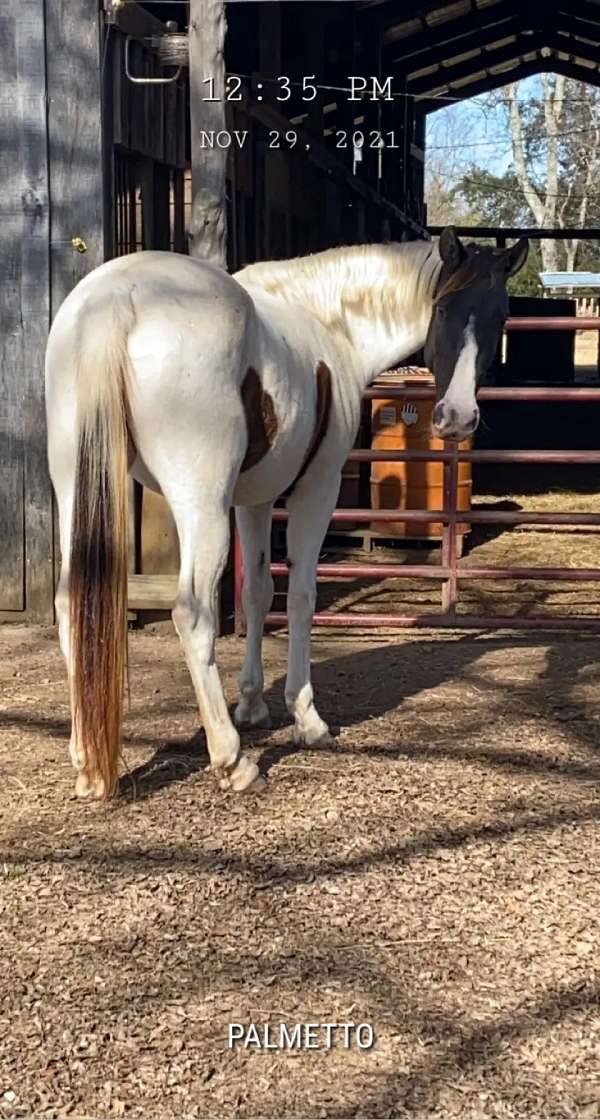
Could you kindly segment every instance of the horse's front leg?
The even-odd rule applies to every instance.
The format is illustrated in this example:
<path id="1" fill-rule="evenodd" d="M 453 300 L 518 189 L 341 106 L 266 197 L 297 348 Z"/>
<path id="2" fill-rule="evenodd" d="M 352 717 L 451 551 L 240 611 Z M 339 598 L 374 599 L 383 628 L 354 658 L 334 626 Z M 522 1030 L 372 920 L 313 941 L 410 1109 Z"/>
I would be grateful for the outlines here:
<path id="1" fill-rule="evenodd" d="M 339 492 L 340 472 L 324 479 L 311 470 L 301 481 L 287 502 L 289 514 L 287 537 L 289 576 L 287 603 L 289 634 L 288 670 L 285 691 L 286 706 L 294 719 L 294 742 L 310 745 L 330 740 L 328 725 L 319 716 L 314 703 L 310 674 L 310 635 L 316 600 L 316 570 L 319 553 Z"/>
<path id="2" fill-rule="evenodd" d="M 244 572 L 242 598 L 247 630 L 245 656 L 239 680 L 241 697 L 233 716 L 238 727 L 270 727 L 269 711 L 263 697 L 264 681 L 262 662 L 262 645 L 264 621 L 271 604 L 273 595 L 273 581 L 270 573 L 272 502 L 257 506 L 236 508 L 236 520 L 241 542 Z"/>

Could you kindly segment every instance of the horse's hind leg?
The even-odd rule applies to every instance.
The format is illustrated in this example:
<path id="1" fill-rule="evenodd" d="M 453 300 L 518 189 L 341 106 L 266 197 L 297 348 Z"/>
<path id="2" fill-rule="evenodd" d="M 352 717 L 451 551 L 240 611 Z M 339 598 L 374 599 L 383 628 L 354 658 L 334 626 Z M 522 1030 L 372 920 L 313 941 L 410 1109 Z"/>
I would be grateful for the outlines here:
<path id="1" fill-rule="evenodd" d="M 340 474 L 332 474 L 323 482 L 308 473 L 287 501 L 289 514 L 287 537 L 289 576 L 287 603 L 289 634 L 288 670 L 285 689 L 286 706 L 294 719 L 294 742 L 310 745 L 329 740 L 329 729 L 316 710 L 310 674 L 310 635 L 316 599 L 316 570 L 319 552 L 339 492 Z"/>
<path id="2" fill-rule="evenodd" d="M 221 786 L 239 791 L 260 784 L 258 767 L 241 752 L 239 735 L 230 718 L 215 661 L 216 609 L 219 584 L 227 559 L 229 543 L 229 502 L 226 494 L 202 497 L 194 490 L 193 503 L 183 506 L 176 502 L 172 507 L 180 538 L 181 566 L 176 602 L 172 617 L 183 647 L 205 730 L 211 765 L 219 777 Z"/>
<path id="3" fill-rule="evenodd" d="M 264 680 L 262 662 L 262 644 L 264 621 L 273 597 L 273 582 L 270 571 L 272 503 L 251 507 L 236 507 L 236 520 L 242 546 L 244 577 L 242 597 L 247 629 L 245 656 L 239 680 L 241 697 L 236 709 L 234 718 L 238 727 L 270 727 L 270 722 L 268 709 L 263 697 Z"/>

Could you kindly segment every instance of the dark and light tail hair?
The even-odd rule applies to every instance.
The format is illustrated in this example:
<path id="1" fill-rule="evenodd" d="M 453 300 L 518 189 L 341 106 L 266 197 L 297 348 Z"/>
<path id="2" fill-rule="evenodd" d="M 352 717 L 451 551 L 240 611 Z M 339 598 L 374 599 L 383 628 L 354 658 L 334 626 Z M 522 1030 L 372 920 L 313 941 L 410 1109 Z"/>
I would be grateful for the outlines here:
<path id="1" fill-rule="evenodd" d="M 74 730 L 86 759 L 85 772 L 91 791 L 109 798 L 117 788 L 127 650 L 127 490 L 128 444 L 126 410 L 127 335 L 132 324 L 133 310 L 126 294 L 84 310 L 80 326 L 77 366 L 78 444 L 71 536 L 69 593 L 73 712 Z"/>

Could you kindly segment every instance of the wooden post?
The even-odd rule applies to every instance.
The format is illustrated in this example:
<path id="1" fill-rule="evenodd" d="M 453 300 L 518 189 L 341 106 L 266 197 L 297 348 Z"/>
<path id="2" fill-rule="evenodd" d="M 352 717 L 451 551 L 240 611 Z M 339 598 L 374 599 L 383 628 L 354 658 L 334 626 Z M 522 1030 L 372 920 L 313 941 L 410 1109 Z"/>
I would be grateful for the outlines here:
<path id="1" fill-rule="evenodd" d="M 191 255 L 207 260 L 226 268 L 226 176 L 227 148 L 203 142 L 203 134 L 217 134 L 226 130 L 224 45 L 226 24 L 224 0 L 190 0 L 189 46 L 192 182 L 193 202 L 189 233 Z"/>
<path id="2" fill-rule="evenodd" d="M 44 355 L 49 325 L 51 284 L 49 261 L 50 218 L 48 200 L 48 158 L 46 120 L 44 5 L 33 0 L 18 5 L 15 17 L 16 21 L 19 81 L 23 108 L 23 160 L 22 171 L 27 187 L 23 197 L 24 239 L 22 246 L 21 315 L 23 326 L 22 380 L 23 396 L 25 527 L 25 604 L 29 620 L 50 621 L 53 617 L 54 567 L 52 497 L 47 465 L 44 389 Z"/>
<path id="3" fill-rule="evenodd" d="M 32 589 L 32 617 L 45 621 L 52 617 L 52 508 L 45 459 L 43 387 L 43 355 L 49 320 L 49 279 L 48 256 L 49 216 L 45 89 L 44 0 L 25 0 L 0 12 L 0 51 L 3 61 L 0 73 L 0 175 L 3 185 L 0 201 L 0 251 L 2 262 L 0 293 L 0 612 L 18 612 L 28 607 L 28 584 Z"/>

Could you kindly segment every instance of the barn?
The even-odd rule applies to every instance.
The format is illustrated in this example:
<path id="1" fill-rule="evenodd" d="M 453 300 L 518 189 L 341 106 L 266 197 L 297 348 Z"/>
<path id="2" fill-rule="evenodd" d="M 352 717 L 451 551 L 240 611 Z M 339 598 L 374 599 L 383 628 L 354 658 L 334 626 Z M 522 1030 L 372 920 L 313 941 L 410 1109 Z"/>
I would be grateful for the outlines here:
<path id="1" fill-rule="evenodd" d="M 115 255 L 153 247 L 179 251 L 202 251 L 198 231 L 205 213 L 192 205 L 209 186 L 226 212 L 226 261 L 231 269 L 255 260 L 301 254 L 336 244 L 429 236 L 424 201 L 425 118 L 442 106 L 535 73 L 550 71 L 598 84 L 598 0 L 356 0 L 346 3 L 273 3 L 194 0 L 190 17 L 185 3 L 125 0 L 23 0 L 6 4 L 0 17 L 2 154 L 2 224 L 0 492 L 1 496 L 0 619 L 50 620 L 58 559 L 53 504 L 46 466 L 42 360 L 49 323 L 65 295 L 84 274 Z M 162 605 L 164 598 L 147 582 L 174 569 L 172 532 L 165 510 L 131 488 L 131 562 L 136 606 Z"/>

